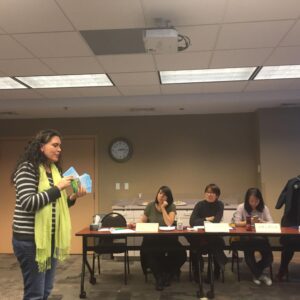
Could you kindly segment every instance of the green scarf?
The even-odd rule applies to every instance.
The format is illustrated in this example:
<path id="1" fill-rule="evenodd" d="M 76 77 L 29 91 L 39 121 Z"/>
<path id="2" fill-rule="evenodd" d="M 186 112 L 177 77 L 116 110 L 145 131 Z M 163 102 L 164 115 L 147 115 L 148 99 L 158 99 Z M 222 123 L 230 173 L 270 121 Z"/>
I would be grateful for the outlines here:
<path id="1" fill-rule="evenodd" d="M 50 203 L 35 213 L 35 232 L 36 254 L 36 259 L 40 272 L 43 272 L 51 268 L 51 250 L 52 228 L 52 203 Z M 56 211 L 55 234 L 54 257 L 62 261 L 66 258 L 69 253 L 71 236 L 71 225 L 69 211 L 67 201 L 67 195 L 65 190 L 61 190 L 61 197 L 56 202 Z M 39 167 L 39 171 L 40 175 L 39 180 L 38 192 L 42 192 L 51 188 L 44 166 L 41 164 Z M 61 179 L 61 175 L 55 164 L 51 163 L 51 171 L 54 185 L 58 183 Z"/>

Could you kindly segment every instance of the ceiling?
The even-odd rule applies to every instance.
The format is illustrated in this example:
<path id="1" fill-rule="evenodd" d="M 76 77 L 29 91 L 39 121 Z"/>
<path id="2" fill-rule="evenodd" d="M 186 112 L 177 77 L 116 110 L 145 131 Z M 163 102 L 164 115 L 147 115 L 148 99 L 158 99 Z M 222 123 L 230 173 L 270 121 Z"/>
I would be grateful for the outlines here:
<path id="1" fill-rule="evenodd" d="M 113 0 L 92 0 L 88 1 L 76 0 L 0 0 L 0 76 L 22 76 L 106 73 L 114 83 L 112 87 L 0 90 L 0 119 L 23 118 L 120 116 L 252 112 L 260 108 L 300 105 L 300 79 L 223 82 L 161 85 L 159 79 L 158 71 L 276 65 L 300 64 L 300 0 Z M 188 36 L 191 40 L 191 45 L 186 51 L 170 54 L 150 54 L 144 53 L 95 55 L 79 32 L 89 30 L 105 30 L 150 28 L 156 26 L 156 18 L 169 20 L 179 33 Z"/>

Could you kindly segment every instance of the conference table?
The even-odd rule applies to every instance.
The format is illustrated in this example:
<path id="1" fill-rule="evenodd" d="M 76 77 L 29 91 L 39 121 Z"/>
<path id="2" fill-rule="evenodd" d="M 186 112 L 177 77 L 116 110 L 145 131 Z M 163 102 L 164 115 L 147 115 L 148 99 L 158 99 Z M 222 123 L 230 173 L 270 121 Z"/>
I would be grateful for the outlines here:
<path id="1" fill-rule="evenodd" d="M 88 243 L 89 238 L 93 238 L 110 237 L 114 238 L 135 237 L 141 237 L 148 236 L 157 237 L 166 236 L 164 237 L 173 236 L 193 237 L 202 236 L 219 236 L 223 237 L 227 236 L 231 237 L 238 236 L 261 236 L 270 237 L 293 236 L 300 236 L 300 233 L 297 227 L 281 227 L 280 232 L 263 232 L 257 233 L 253 228 L 250 232 L 244 227 L 234 227 L 229 230 L 229 232 L 207 232 L 203 229 L 194 230 L 192 231 L 185 228 L 182 230 L 162 231 L 154 232 L 144 232 L 128 231 L 122 232 L 122 230 L 116 233 L 112 233 L 109 229 L 106 231 L 92 231 L 88 226 L 75 234 L 77 236 L 82 237 L 82 272 L 81 270 L 80 298 L 86 298 L 86 293 L 84 287 L 86 266 L 91 276 L 90 281 L 93 285 L 96 281 L 93 274 L 92 269 L 87 259 L 87 255 L 88 251 L 94 251 L 95 246 Z M 214 283 L 212 277 L 211 282 L 210 289 L 207 293 L 207 298 L 214 298 Z M 203 297 L 204 295 L 201 277 L 200 275 L 199 290 L 197 293 L 197 297 Z M 210 253 L 208 253 L 208 263 L 212 265 L 212 259 Z M 212 272 L 211 275 L 213 277 Z"/>

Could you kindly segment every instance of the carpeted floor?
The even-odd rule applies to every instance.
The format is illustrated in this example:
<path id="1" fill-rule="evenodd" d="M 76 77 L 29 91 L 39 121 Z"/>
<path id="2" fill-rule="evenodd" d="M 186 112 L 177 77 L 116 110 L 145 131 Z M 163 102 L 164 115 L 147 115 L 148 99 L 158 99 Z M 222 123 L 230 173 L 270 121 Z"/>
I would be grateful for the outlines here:
<path id="1" fill-rule="evenodd" d="M 151 274 L 147 283 L 146 283 L 140 267 L 139 261 L 130 261 L 130 272 L 128 285 L 124 285 L 123 276 L 123 262 L 106 259 L 102 259 L 102 274 L 95 277 L 97 281 L 95 285 L 90 285 L 88 275 L 85 283 L 85 287 L 87 294 L 87 299 L 94 300 L 98 299 L 109 300 L 188 300 L 197 299 L 196 295 L 197 285 L 189 281 L 188 270 L 188 262 L 183 266 L 181 278 L 179 282 L 173 282 L 171 286 L 166 288 L 161 292 L 157 292 L 154 288 L 154 282 Z M 251 276 L 245 264 L 241 262 L 241 282 L 237 281 L 236 273 L 231 273 L 230 264 L 226 265 L 225 279 L 225 283 L 217 281 L 215 287 L 215 300 L 231 300 L 257 300 L 261 299 L 268 300 L 294 300 L 299 299 L 300 267 L 299 260 L 296 256 L 290 266 L 290 281 L 281 283 L 274 281 L 272 286 L 268 287 L 264 285 L 256 286 L 251 280 Z M 48 300 L 70 300 L 79 299 L 80 285 L 81 259 L 81 255 L 72 255 L 65 264 L 60 264 L 57 270 L 55 285 L 51 296 Z M 15 300 L 22 299 L 22 279 L 18 264 L 14 256 L 3 254 L 0 257 L 0 300 Z M 278 255 L 272 268 L 275 275 L 278 269 Z M 209 290 L 209 286 L 205 285 L 205 290 Z"/>

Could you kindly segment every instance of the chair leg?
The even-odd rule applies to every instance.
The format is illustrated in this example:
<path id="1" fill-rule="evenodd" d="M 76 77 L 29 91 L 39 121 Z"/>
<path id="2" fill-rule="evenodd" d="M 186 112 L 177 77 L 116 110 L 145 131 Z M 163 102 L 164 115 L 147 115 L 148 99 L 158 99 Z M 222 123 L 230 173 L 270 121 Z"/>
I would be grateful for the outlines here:
<path id="1" fill-rule="evenodd" d="M 236 250 L 236 254 L 237 268 L 237 272 L 238 280 L 240 283 L 240 274 L 239 261 L 239 257 L 238 250 Z"/>
<path id="2" fill-rule="evenodd" d="M 234 269 L 234 264 L 236 261 L 237 269 L 237 273 L 238 281 L 240 281 L 240 277 L 239 262 L 239 257 L 238 250 L 234 249 L 233 251 L 232 249 L 232 263 L 231 268 L 233 273 Z"/>
<path id="3" fill-rule="evenodd" d="M 127 271 L 128 273 L 127 268 L 127 253 L 125 250 L 124 255 L 124 284 L 127 285 Z"/>
<path id="4" fill-rule="evenodd" d="M 101 271 L 100 264 L 100 256 L 98 253 L 97 257 L 98 267 L 98 273 L 100 276 Z"/>
<path id="5" fill-rule="evenodd" d="M 232 273 L 234 270 L 234 264 L 235 254 L 233 249 L 231 254 L 232 254 L 231 268 Z"/>
<path id="6" fill-rule="evenodd" d="M 192 271 L 192 259 L 191 254 L 192 256 L 191 252 L 192 253 L 190 249 L 189 254 L 189 280 L 192 281 L 193 280 Z"/>
<path id="7" fill-rule="evenodd" d="M 92 271 L 94 277 L 95 271 L 95 258 L 96 254 L 94 253 L 93 252 L 92 265 Z"/>
<path id="8" fill-rule="evenodd" d="M 126 251 L 127 255 L 127 270 L 128 274 L 130 274 L 129 261 L 129 254 L 128 250 Z"/>

